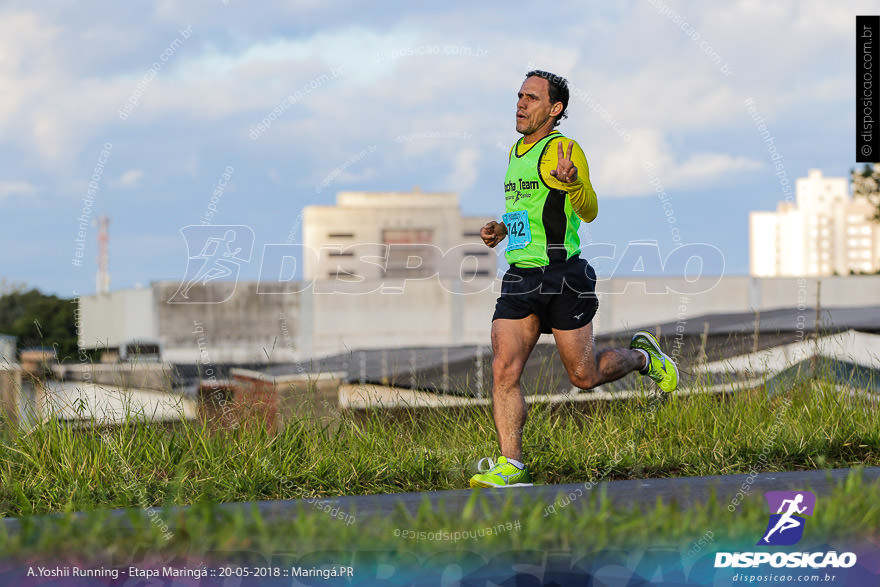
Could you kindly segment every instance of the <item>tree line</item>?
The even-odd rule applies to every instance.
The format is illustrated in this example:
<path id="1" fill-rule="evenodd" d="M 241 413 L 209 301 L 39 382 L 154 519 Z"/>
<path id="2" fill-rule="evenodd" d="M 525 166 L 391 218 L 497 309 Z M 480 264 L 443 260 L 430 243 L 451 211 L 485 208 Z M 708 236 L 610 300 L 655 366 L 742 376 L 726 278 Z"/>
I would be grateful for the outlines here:
<path id="1" fill-rule="evenodd" d="M 59 361 L 76 357 L 77 347 L 77 337 L 75 317 L 76 300 L 61 298 L 57 296 L 44 294 L 35 288 L 26 291 L 23 286 L 16 286 L 0 295 L 0 334 L 11 335 L 17 338 L 17 350 L 36 347 L 54 348 Z"/>

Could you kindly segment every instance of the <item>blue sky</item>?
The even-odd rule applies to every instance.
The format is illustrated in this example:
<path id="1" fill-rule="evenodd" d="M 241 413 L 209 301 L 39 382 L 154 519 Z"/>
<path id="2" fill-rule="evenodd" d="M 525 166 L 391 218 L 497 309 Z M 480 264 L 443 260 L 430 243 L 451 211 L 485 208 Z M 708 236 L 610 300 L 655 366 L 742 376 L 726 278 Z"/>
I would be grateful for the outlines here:
<path id="1" fill-rule="evenodd" d="M 666 214 L 672 209 L 681 243 L 709 243 L 721 249 L 725 261 L 705 268 L 712 273 L 748 273 L 748 212 L 773 209 L 785 195 L 762 138 L 744 103 L 750 97 L 772 136 L 790 182 L 816 167 L 829 176 L 845 176 L 854 165 L 854 15 L 877 12 L 872 2 L 784 1 L 698 2 L 694 1 L 558 2 L 550 9 L 523 2 L 448 2 L 428 9 L 409 2 L 198 2 L 78 3 L 6 1 L 0 11 L 0 156 L 1 277 L 65 296 L 94 292 L 98 229 L 88 225 L 82 266 L 72 265 L 83 204 L 93 173 L 100 175 L 89 216 L 110 215 L 110 289 L 183 278 L 187 259 L 180 227 L 199 223 L 225 170 L 233 169 L 216 206 L 213 224 L 249 225 L 255 233 L 255 261 L 242 268 L 242 278 L 257 279 L 262 245 L 301 239 L 300 213 L 306 204 L 333 204 L 337 190 L 457 191 L 465 214 L 500 216 L 507 149 L 517 137 L 514 128 L 515 94 L 526 70 L 533 65 L 566 76 L 575 90 L 561 130 L 583 146 L 599 201 L 599 218 L 582 233 L 593 242 L 613 243 L 621 253 L 632 240 L 656 240 L 665 256 L 675 245 Z"/>

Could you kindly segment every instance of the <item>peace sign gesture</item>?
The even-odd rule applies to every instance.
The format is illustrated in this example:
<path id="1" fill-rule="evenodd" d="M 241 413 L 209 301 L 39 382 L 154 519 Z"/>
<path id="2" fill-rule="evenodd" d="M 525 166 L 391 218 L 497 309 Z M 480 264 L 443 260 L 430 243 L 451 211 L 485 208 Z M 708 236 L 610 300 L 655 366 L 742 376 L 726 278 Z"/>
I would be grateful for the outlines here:
<path id="1" fill-rule="evenodd" d="M 564 153 L 561 139 L 557 144 L 558 148 L 558 164 L 556 169 L 549 173 L 563 183 L 571 184 L 578 180 L 578 169 L 572 162 L 571 158 L 573 149 L 574 142 L 570 140 L 566 155 Z"/>

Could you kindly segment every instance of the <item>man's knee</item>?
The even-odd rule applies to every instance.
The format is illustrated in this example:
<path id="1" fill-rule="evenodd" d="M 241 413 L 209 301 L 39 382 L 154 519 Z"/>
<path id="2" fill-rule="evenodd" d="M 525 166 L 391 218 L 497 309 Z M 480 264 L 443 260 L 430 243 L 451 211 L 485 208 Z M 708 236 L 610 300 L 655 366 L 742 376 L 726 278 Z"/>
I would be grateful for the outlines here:
<path id="1" fill-rule="evenodd" d="M 576 368 L 568 373 L 570 381 L 575 387 L 582 389 L 591 389 L 601 383 L 597 371 L 594 369 L 590 369 L 585 365 Z"/>
<path id="2" fill-rule="evenodd" d="M 515 383 L 519 380 L 525 365 L 523 361 L 513 358 L 496 355 L 493 360 L 492 364 L 493 374 L 495 381 L 507 383 L 508 384 Z"/>
<path id="3" fill-rule="evenodd" d="M 599 384 L 597 378 L 584 375 L 570 375 L 570 380 L 572 384 L 576 387 L 580 389 L 591 389 L 595 387 Z"/>

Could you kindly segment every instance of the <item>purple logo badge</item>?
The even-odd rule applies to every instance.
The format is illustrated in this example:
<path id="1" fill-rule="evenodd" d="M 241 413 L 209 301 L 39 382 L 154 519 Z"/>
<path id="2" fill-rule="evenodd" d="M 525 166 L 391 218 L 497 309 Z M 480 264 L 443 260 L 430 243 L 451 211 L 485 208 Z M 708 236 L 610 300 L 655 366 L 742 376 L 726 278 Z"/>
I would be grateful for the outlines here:
<path id="1" fill-rule="evenodd" d="M 764 494 L 769 507 L 770 515 L 766 531 L 757 545 L 767 545 L 784 546 L 796 544 L 802 537 L 806 519 L 801 516 L 809 516 L 813 515 L 816 499 L 814 494 L 808 491 L 771 491 Z"/>

